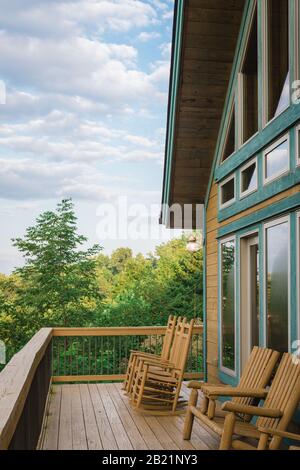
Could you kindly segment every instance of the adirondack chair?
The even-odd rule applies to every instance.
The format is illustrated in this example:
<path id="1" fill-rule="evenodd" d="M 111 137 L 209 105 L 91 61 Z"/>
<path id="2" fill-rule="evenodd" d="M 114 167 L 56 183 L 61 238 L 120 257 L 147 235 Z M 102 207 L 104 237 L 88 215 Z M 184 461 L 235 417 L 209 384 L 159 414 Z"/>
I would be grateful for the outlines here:
<path id="1" fill-rule="evenodd" d="M 197 417 L 212 430 L 221 436 L 220 450 L 228 450 L 232 448 L 242 450 L 253 450 L 278 449 L 281 443 L 282 438 L 278 436 L 274 436 L 269 443 L 267 434 L 260 434 L 259 427 L 271 427 L 283 431 L 285 431 L 293 416 L 300 399 L 300 363 L 295 363 L 294 358 L 291 354 L 285 353 L 281 360 L 274 378 L 270 387 L 266 394 L 263 406 L 257 406 L 235 403 L 231 401 L 224 403 L 221 408 L 226 412 L 225 417 L 215 416 L 211 421 L 207 416 L 202 414 L 196 407 L 191 407 L 193 414 Z M 233 436 L 239 436 L 243 438 L 250 438 L 258 442 L 256 446 L 248 443 L 240 439 L 234 440 Z M 241 419 L 244 415 L 254 417 L 258 417 L 258 420 L 254 423 Z M 255 394 L 249 388 L 240 393 L 248 397 Z"/>
<path id="2" fill-rule="evenodd" d="M 222 409 L 228 412 L 222 427 L 222 435 L 221 439 L 220 450 L 226 450 L 231 448 L 245 450 L 264 450 L 266 449 L 275 450 L 279 448 L 282 441 L 282 437 L 278 435 L 274 435 L 270 441 L 268 435 L 259 431 L 260 427 L 267 428 L 272 428 L 279 431 L 285 431 L 293 417 L 300 400 L 300 361 L 295 361 L 295 357 L 291 354 L 285 353 L 283 356 L 266 398 L 262 407 L 243 405 L 227 402 L 222 405 Z M 236 427 L 236 414 L 245 413 L 258 418 L 255 424 L 247 423 L 241 423 Z M 233 433 L 243 437 L 254 437 L 258 441 L 257 446 L 251 445 L 239 439 L 233 441 Z"/>
<path id="3" fill-rule="evenodd" d="M 291 433 L 292 432 L 281 431 L 277 429 L 264 428 L 260 426 L 259 425 L 258 429 L 262 436 L 264 434 L 269 437 L 273 436 L 277 436 L 283 438 L 290 439 L 288 440 L 300 441 L 300 436 L 299 434 Z M 289 447 L 289 450 L 300 450 L 300 447 L 293 445 Z"/>
<path id="4" fill-rule="evenodd" d="M 159 364 L 145 359 L 139 359 L 139 363 L 135 378 L 134 385 L 131 398 L 133 406 L 140 411 L 150 411 L 156 414 L 175 414 L 183 411 L 176 407 L 180 408 L 187 402 L 179 401 L 182 382 L 192 336 L 194 321 L 193 319 L 188 323 L 185 318 L 177 325 L 172 349 L 169 361 L 164 361 Z"/>
<path id="5" fill-rule="evenodd" d="M 141 357 L 150 359 L 154 361 L 164 361 L 169 359 L 170 353 L 171 348 L 174 336 L 177 319 L 177 316 L 170 315 L 168 319 L 166 333 L 164 339 L 162 348 L 161 355 L 157 355 L 141 351 L 135 350 L 131 350 L 128 364 L 126 373 L 126 377 L 123 385 L 123 389 L 127 393 L 129 393 L 131 389 L 133 377 L 138 358 Z M 179 317 L 177 322 L 181 322 L 181 317 Z"/>
<path id="6" fill-rule="evenodd" d="M 269 383 L 276 364 L 279 359 L 280 353 L 266 348 L 254 347 L 252 351 L 245 367 L 238 386 L 234 387 L 219 385 L 213 385 L 192 381 L 188 385 L 192 390 L 186 415 L 184 429 L 184 439 L 190 439 L 195 415 L 213 427 L 214 423 L 213 419 L 218 416 L 224 417 L 225 413 L 217 407 L 218 404 L 217 399 L 222 396 L 232 397 L 232 403 L 240 405 L 253 405 L 266 396 L 266 392 L 265 388 Z M 200 408 L 196 407 L 198 399 L 198 391 L 202 391 L 203 397 Z M 242 414 L 240 419 L 246 422 L 251 420 L 252 415 Z"/>

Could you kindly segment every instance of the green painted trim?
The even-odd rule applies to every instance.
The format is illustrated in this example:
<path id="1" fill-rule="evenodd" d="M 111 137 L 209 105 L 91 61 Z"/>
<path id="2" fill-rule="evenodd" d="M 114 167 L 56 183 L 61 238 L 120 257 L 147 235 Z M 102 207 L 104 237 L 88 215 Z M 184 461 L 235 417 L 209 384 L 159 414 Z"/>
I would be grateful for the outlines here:
<path id="1" fill-rule="evenodd" d="M 165 204 L 168 204 L 170 195 L 172 164 L 174 145 L 174 135 L 176 116 L 177 100 L 179 84 L 180 66 L 180 61 L 182 46 L 183 29 L 184 19 L 184 0 L 177 0 L 177 12 L 175 20 L 176 22 L 175 31 L 174 54 L 174 62 L 171 80 L 170 100 L 169 119 L 169 124 L 167 132 L 168 138 L 166 145 L 165 181 L 163 189 L 163 208 L 162 221 L 165 225 L 167 215 L 165 212 Z"/>
<path id="2" fill-rule="evenodd" d="M 205 209 L 207 206 L 211 189 L 214 178 L 214 173 L 218 158 L 222 148 L 223 143 L 222 138 L 225 131 L 224 130 L 228 117 L 228 111 L 232 102 L 232 98 L 235 84 L 237 65 L 238 58 L 241 52 L 242 40 L 244 36 L 249 10 L 253 6 L 252 0 L 246 0 L 246 4 L 244 10 L 241 25 L 237 42 L 237 45 L 233 62 L 233 66 L 230 79 L 222 116 L 220 126 L 220 130 L 218 136 L 216 147 L 213 160 L 212 168 L 208 184 L 205 200 Z"/>
<path id="3" fill-rule="evenodd" d="M 239 371 L 240 359 L 237 353 L 239 346 L 239 337 L 238 320 L 237 322 L 239 307 L 236 295 L 235 296 L 235 313 L 234 317 L 235 327 L 235 370 L 231 372 L 226 373 L 226 368 L 221 368 L 222 362 L 222 345 L 221 341 L 222 335 L 222 312 L 221 308 L 222 302 L 221 303 L 222 295 L 222 285 L 221 281 L 222 273 L 222 255 L 221 246 L 223 241 L 219 239 L 218 244 L 218 285 L 217 289 L 218 301 L 218 352 L 219 374 L 221 373 L 224 377 L 236 380 L 239 376 Z M 239 267 L 237 261 L 239 256 L 238 243 L 238 237 L 234 233 L 232 237 L 235 242 L 235 294 L 237 291 L 237 276 L 239 271 Z"/>
<path id="4" fill-rule="evenodd" d="M 264 94 L 263 85 L 264 76 L 263 69 L 263 31 L 261 27 L 258 26 L 262 24 L 263 18 L 263 2 L 259 1 L 257 6 L 258 34 L 258 129 L 260 133 L 263 128 L 263 98 Z"/>
<path id="5" fill-rule="evenodd" d="M 271 182 L 264 186 L 259 187 L 257 191 L 246 197 L 244 199 L 238 200 L 230 206 L 226 208 L 220 210 L 218 214 L 218 221 L 221 222 L 250 208 L 264 201 L 269 199 L 278 194 L 294 186 L 300 182 L 300 167 L 299 169 Z"/>
<path id="6" fill-rule="evenodd" d="M 238 385 L 239 379 L 238 377 L 234 377 L 227 374 L 222 371 L 219 371 L 218 375 L 221 382 L 222 382 L 228 385 L 235 387 Z M 222 401 L 227 401 L 229 400 L 228 396 L 227 399 Z"/>
<path id="7" fill-rule="evenodd" d="M 207 303 L 206 288 L 207 288 L 206 283 L 207 268 L 206 261 L 207 257 L 206 256 L 206 212 L 204 209 L 203 214 L 203 235 L 204 233 L 203 242 L 203 255 L 202 253 L 203 259 L 203 340 L 202 345 L 203 363 L 204 381 L 207 382 L 207 314 L 206 307 Z"/>
<path id="8" fill-rule="evenodd" d="M 236 232 L 241 229 L 258 223 L 266 220 L 282 213 L 288 212 L 297 207 L 300 206 L 300 192 L 273 204 L 272 205 L 258 211 L 256 211 L 251 214 L 240 219 L 225 226 L 220 228 L 218 232 L 217 238 L 221 238 Z"/>
<path id="9" fill-rule="evenodd" d="M 290 347 L 294 341 L 298 340 L 298 326 L 297 321 L 298 311 L 297 305 L 298 301 L 297 296 L 299 289 L 297 286 L 297 276 L 294 274 L 297 273 L 298 250 L 297 243 L 297 232 L 296 221 L 297 219 L 296 212 L 293 212 L 290 216 L 290 280 L 290 342 Z M 291 294 L 294 293 L 295 295 Z"/>
<path id="10" fill-rule="evenodd" d="M 259 229 L 259 283 L 260 287 L 259 300 L 260 305 L 259 306 L 260 318 L 259 333 L 259 337 L 260 345 L 265 347 L 266 331 L 265 308 L 264 309 L 265 297 L 265 287 L 264 283 L 265 277 L 265 272 L 264 247 L 264 232 L 262 224 L 260 224 Z"/>
<path id="11" fill-rule="evenodd" d="M 254 136 L 250 141 L 243 146 L 220 166 L 215 169 L 214 175 L 214 179 L 218 181 L 222 180 L 244 163 L 253 157 L 259 152 L 260 152 L 270 144 L 277 138 L 300 120 L 300 104 L 296 105 L 292 105 L 285 111 L 267 125 L 259 134 Z"/>

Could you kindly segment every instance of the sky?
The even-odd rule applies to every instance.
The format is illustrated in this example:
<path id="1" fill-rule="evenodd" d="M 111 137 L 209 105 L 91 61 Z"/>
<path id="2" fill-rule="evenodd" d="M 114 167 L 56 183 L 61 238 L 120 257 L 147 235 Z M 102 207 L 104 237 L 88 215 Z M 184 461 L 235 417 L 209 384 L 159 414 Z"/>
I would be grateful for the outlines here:
<path id="1" fill-rule="evenodd" d="M 162 228 L 157 232 L 162 183 L 170 56 L 174 0 L 0 0 L 0 42 L 1 46 L 0 77 L 6 88 L 6 103 L 0 105 L 0 272 L 8 273 L 21 264 L 22 259 L 11 243 L 12 238 L 24 235 L 27 227 L 33 225 L 37 216 L 46 210 L 52 210 L 61 199 L 72 197 L 78 219 L 79 231 L 89 238 L 89 244 L 99 243 L 107 254 L 119 246 L 129 246 L 136 252 L 147 253 L 162 241 L 179 234 Z"/>

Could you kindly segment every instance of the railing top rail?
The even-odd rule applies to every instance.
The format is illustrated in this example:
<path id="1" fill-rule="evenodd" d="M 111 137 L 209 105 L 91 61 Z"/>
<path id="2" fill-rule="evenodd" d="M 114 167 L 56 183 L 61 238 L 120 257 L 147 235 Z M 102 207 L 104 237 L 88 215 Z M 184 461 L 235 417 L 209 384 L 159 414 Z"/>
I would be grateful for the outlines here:
<path id="1" fill-rule="evenodd" d="M 53 336 L 63 336 L 61 337 L 70 336 L 127 336 L 145 336 L 153 334 L 154 335 L 163 335 L 166 331 L 166 327 L 160 326 L 143 326 L 139 327 L 110 327 L 98 328 L 94 327 L 88 328 L 53 328 Z M 203 329 L 203 325 L 195 325 L 193 330 L 194 334 L 198 334 L 202 333 Z"/>
<path id="2" fill-rule="evenodd" d="M 52 337 L 52 328 L 41 328 L 19 352 L 15 354 L 0 374 L 0 449 L 7 449 L 14 433 L 23 410 L 30 387 L 36 370 L 43 357 Z"/>

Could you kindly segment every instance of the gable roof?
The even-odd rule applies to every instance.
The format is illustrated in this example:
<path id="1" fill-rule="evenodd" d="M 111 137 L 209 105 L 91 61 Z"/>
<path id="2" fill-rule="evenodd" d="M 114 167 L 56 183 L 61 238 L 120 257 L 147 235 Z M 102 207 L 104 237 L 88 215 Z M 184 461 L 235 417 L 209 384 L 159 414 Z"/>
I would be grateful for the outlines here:
<path id="1" fill-rule="evenodd" d="M 170 220 L 165 206 L 193 204 L 193 215 L 191 224 L 195 229 L 196 217 L 196 205 L 204 203 L 219 131 L 222 114 L 230 77 L 242 16 L 246 0 L 176 0 L 175 5 L 172 48 L 171 70 L 169 92 L 167 131 L 166 139 L 161 223 L 176 229 L 177 222 Z"/>

